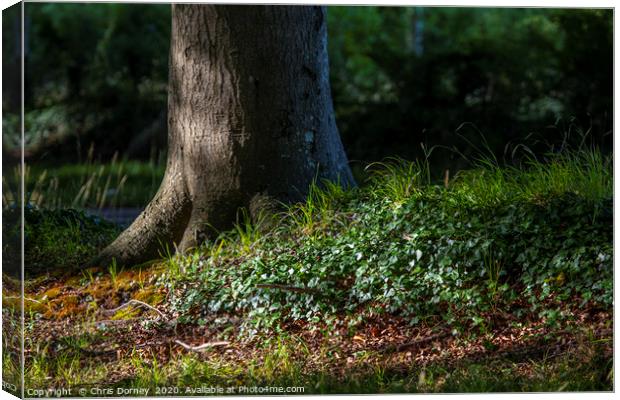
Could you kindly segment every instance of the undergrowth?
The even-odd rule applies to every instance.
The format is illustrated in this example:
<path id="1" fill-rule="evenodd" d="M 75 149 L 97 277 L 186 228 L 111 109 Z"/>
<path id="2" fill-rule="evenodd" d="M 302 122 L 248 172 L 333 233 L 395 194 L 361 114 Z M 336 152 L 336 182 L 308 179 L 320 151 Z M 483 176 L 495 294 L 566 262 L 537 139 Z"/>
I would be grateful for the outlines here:
<path id="1" fill-rule="evenodd" d="M 26 331 L 32 338 L 25 368 L 30 386 L 100 385 L 103 381 L 116 388 L 151 388 L 149 394 L 169 385 L 176 391 L 159 394 L 176 395 L 209 394 L 195 391 L 209 387 L 300 386 L 307 393 L 361 393 L 610 390 L 613 374 L 613 359 L 608 351 L 613 269 L 612 185 L 611 158 L 594 151 L 554 154 L 541 161 L 531 160 L 518 167 L 500 167 L 494 162 L 479 160 L 474 168 L 437 184 L 431 180 L 429 163 L 392 159 L 368 166 L 369 180 L 360 188 L 345 190 L 335 183 L 321 182 L 312 186 L 306 202 L 291 205 L 279 215 L 262 215 L 255 222 L 241 209 L 235 227 L 187 254 L 175 256 L 173 244 L 161 243 L 161 262 L 148 268 L 111 265 L 82 270 L 73 277 L 27 276 Z M 25 209 L 27 273 L 82 265 L 120 232 L 116 226 L 74 210 L 46 210 L 30 206 Z M 3 211 L 3 260 L 19 260 L 8 250 L 19 249 L 19 209 L 10 206 Z M 160 321 L 144 321 L 140 310 L 127 308 L 111 316 L 98 312 L 126 302 L 130 298 L 155 306 L 175 327 L 174 331 Z M 399 344 L 414 337 L 432 338 L 435 331 L 447 334 L 441 344 L 391 351 L 383 345 L 384 338 Z M 188 353 L 174 343 L 178 337 L 190 343 L 222 338 L 232 345 L 198 354 Z M 17 282 L 4 275 L 4 305 L 16 304 Z M 4 357 L 6 379 L 16 370 L 15 359 Z M 67 329 L 56 320 L 72 321 L 76 332 Z M 420 362 L 429 353 L 438 357 L 436 361 Z M 527 335 L 512 338 L 512 329 Z M 470 352 L 459 360 L 458 349 Z M 524 348 L 543 352 L 521 354 Z M 559 332 L 568 333 L 557 342 Z"/>
<path id="2" fill-rule="evenodd" d="M 488 160 L 478 162 L 475 169 L 458 174 L 453 181 L 435 185 L 430 180 L 427 164 L 393 160 L 371 165 L 370 181 L 362 188 L 346 191 L 333 184 L 314 185 L 306 202 L 291 206 L 278 225 L 266 234 L 251 229 L 248 221 L 234 230 L 235 234 L 225 233 L 187 256 L 176 256 L 174 261 L 186 274 L 164 276 L 160 282 L 169 288 L 172 308 L 184 319 L 189 320 L 215 313 L 247 313 L 246 333 L 275 329 L 284 321 L 300 319 L 315 322 L 345 313 L 360 321 L 367 314 L 391 313 L 409 318 L 412 324 L 431 319 L 442 320 L 458 330 L 486 324 L 480 314 L 524 298 L 516 314 L 539 313 L 552 324 L 559 318 L 571 318 L 562 311 L 562 301 L 577 298 L 584 304 L 589 301 L 608 308 L 612 301 L 612 184 L 611 159 L 594 150 L 583 151 L 551 155 L 544 161 L 531 160 L 520 167 L 501 167 Z"/>

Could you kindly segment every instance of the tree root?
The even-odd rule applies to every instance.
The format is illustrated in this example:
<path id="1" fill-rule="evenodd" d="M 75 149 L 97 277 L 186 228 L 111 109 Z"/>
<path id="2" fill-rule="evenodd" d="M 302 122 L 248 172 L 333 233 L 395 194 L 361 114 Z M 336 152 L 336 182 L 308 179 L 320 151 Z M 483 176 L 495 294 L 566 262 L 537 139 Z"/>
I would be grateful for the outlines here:
<path id="1" fill-rule="evenodd" d="M 106 266 L 115 261 L 120 267 L 137 265 L 161 257 L 166 245 L 180 240 L 187 225 L 192 205 L 186 192 L 182 177 L 174 172 L 167 171 L 159 191 L 145 209 L 138 217 L 114 242 L 109 245 L 97 256 L 81 267 Z"/>

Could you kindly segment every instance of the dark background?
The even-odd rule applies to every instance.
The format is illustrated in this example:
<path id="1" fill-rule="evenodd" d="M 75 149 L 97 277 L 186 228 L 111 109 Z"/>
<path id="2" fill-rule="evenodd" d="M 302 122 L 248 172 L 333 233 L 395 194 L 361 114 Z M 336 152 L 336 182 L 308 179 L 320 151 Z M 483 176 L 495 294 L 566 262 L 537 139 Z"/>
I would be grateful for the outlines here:
<path id="1" fill-rule="evenodd" d="M 392 155 L 409 159 L 424 156 L 420 144 L 456 147 L 466 155 L 482 149 L 510 162 L 516 145 L 523 142 L 537 155 L 570 141 L 580 141 L 583 135 L 609 153 L 612 146 L 612 10 L 562 9 L 347 7 L 328 7 L 328 32 L 333 96 L 340 133 L 351 161 L 360 165 Z M 169 5 L 114 4 L 28 4 L 26 8 L 26 158 L 43 165 L 82 162 L 90 155 L 105 163 L 118 151 L 121 158 L 145 160 L 160 163 L 165 158 L 168 51 L 171 18 Z M 19 121 L 11 100 L 16 98 L 16 85 L 5 82 L 3 153 L 6 158 L 16 155 Z M 4 68 L 16 67 L 19 59 L 11 33 L 17 26 L 4 19 Z M 433 160 L 440 174 L 443 168 L 462 166 L 458 153 L 437 148 Z"/>

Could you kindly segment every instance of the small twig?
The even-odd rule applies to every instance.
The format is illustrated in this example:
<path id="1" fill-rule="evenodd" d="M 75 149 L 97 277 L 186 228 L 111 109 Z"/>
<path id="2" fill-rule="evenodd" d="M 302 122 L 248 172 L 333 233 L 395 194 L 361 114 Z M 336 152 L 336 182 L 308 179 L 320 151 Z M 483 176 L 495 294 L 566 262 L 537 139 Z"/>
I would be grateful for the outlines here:
<path id="1" fill-rule="evenodd" d="M 196 346 L 192 346 L 185 343 L 179 340 L 177 340 L 173 341 L 188 350 L 193 351 L 201 351 L 209 348 L 221 346 L 226 346 L 230 344 L 228 341 L 222 341 L 210 342 L 206 343 Z"/>
<path id="2" fill-rule="evenodd" d="M 162 340 L 158 341 L 152 342 L 147 342 L 139 344 L 134 345 L 134 348 L 142 348 L 152 346 L 158 346 L 168 344 L 172 341 L 169 340 Z"/>
<path id="3" fill-rule="evenodd" d="M 310 288 L 299 287 L 282 285 L 280 284 L 258 284 L 254 287 L 261 289 L 278 289 L 288 291 L 303 293 L 309 293 L 316 292 L 316 289 Z"/>
<path id="4" fill-rule="evenodd" d="M 32 298 L 24 297 L 23 296 L 24 301 L 29 301 L 40 304 L 45 305 L 44 303 L 38 300 Z M 19 296 L 4 296 L 4 299 L 20 299 L 23 297 Z"/>
<path id="5" fill-rule="evenodd" d="M 125 308 L 132 304 L 136 304 L 144 307 L 156 312 L 159 316 L 160 318 L 165 319 L 165 317 L 163 313 L 156 308 L 144 302 L 138 300 L 132 299 L 118 307 L 113 309 L 103 309 L 102 312 L 109 315 L 113 314 L 120 310 Z"/>

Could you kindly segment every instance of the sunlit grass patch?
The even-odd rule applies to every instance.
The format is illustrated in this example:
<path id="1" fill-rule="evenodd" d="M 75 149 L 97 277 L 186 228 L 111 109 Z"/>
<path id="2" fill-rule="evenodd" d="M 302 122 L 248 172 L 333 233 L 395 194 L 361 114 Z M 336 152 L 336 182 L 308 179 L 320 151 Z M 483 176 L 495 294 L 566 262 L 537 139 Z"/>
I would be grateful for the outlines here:
<path id="1" fill-rule="evenodd" d="M 2 203 L 3 209 L 15 204 L 19 198 L 18 184 L 23 174 L 25 189 L 25 202 L 31 206 L 49 209 L 70 208 L 87 208 L 96 209 L 122 207 L 142 207 L 149 202 L 157 190 L 163 177 L 165 165 L 129 160 L 120 160 L 116 154 L 109 162 L 103 163 L 95 160 L 91 149 L 86 161 L 80 164 L 68 164 L 57 166 L 26 165 L 22 172 L 20 165 L 14 169 L 13 174 L 3 178 L 3 190 Z"/>
<path id="2" fill-rule="evenodd" d="M 539 203 L 567 194 L 573 194 L 594 203 L 611 198 L 613 191 L 612 156 L 600 153 L 597 149 L 584 149 L 577 151 L 568 151 L 547 155 L 544 160 L 529 158 L 519 167 L 498 165 L 493 159 L 481 159 L 475 162 L 475 168 L 459 172 L 455 178 L 452 189 L 455 200 L 478 205 L 491 205 L 512 201 L 523 201 Z"/>
<path id="3" fill-rule="evenodd" d="M 325 231 L 342 226 L 342 222 L 338 215 L 339 209 L 343 201 L 350 197 L 354 189 L 347 191 L 337 182 L 324 181 L 319 184 L 313 181 L 309 188 L 307 197 L 304 202 L 296 203 L 288 206 L 286 211 L 282 215 L 281 223 L 285 233 L 287 228 L 292 228 L 309 240 L 315 240 L 325 233 Z"/>

